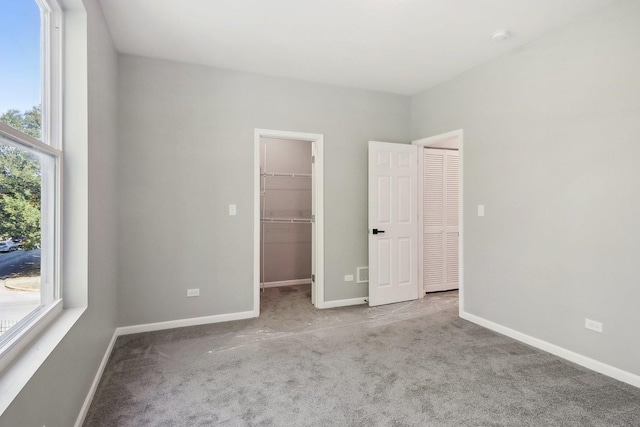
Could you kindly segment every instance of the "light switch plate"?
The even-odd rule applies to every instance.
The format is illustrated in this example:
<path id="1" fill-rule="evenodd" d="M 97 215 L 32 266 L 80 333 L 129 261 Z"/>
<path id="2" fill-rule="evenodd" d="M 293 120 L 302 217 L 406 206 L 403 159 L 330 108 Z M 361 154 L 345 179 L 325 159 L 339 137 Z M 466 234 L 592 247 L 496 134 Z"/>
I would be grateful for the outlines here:
<path id="1" fill-rule="evenodd" d="M 478 216 L 480 216 L 481 217 L 485 215 L 485 206 L 483 205 L 478 205 L 477 208 Z"/>
<path id="2" fill-rule="evenodd" d="M 237 209 L 236 204 L 230 204 L 229 207 L 229 216 L 235 216 L 237 213 Z"/>

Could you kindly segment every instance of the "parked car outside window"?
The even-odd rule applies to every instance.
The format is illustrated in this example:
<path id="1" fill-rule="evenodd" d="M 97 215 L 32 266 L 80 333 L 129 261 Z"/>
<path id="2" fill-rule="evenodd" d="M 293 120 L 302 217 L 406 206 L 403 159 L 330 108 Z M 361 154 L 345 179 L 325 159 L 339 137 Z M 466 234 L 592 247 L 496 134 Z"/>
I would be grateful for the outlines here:
<path id="1" fill-rule="evenodd" d="M 20 249 L 20 246 L 24 245 L 25 241 L 27 240 L 26 236 L 16 236 L 11 239 L 11 241 L 15 247 L 15 249 Z"/>
<path id="2" fill-rule="evenodd" d="M 18 245 L 16 244 L 11 240 L 6 240 L 8 241 L 4 241 L 0 242 L 0 252 L 4 253 L 18 249 Z"/>

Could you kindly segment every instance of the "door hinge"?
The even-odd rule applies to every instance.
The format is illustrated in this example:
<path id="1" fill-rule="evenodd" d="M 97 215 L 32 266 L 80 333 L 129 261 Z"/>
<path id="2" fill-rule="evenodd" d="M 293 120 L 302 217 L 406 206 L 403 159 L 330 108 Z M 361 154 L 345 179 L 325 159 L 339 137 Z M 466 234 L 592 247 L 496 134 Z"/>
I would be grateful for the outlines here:
<path id="1" fill-rule="evenodd" d="M 315 274 L 312 274 L 311 277 L 311 281 L 314 282 L 315 282 Z"/>
<path id="2" fill-rule="evenodd" d="M 315 156 L 312 156 L 312 164 L 316 163 L 315 162 Z"/>
<path id="3" fill-rule="evenodd" d="M 314 223 L 315 223 L 315 215 L 311 215 L 311 222 Z"/>

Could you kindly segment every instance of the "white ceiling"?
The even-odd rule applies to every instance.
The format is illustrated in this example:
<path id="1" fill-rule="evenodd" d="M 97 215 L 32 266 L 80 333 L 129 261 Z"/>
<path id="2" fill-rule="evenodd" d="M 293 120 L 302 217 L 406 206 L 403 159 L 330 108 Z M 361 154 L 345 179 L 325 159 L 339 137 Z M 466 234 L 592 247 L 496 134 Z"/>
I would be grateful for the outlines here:
<path id="1" fill-rule="evenodd" d="M 118 51 L 124 53 L 337 85 L 411 95 L 433 86 L 586 15 L 614 3 L 619 0 L 100 0 Z M 507 28 L 514 36 L 500 44 L 490 40 L 494 30 Z"/>

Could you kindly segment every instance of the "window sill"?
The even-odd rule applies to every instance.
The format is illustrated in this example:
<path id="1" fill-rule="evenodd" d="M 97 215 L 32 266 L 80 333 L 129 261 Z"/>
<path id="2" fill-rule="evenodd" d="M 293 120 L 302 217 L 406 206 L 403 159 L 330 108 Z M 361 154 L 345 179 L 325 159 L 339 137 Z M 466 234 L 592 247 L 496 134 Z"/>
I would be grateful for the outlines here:
<path id="1" fill-rule="evenodd" d="M 52 321 L 39 336 L 32 340 L 12 362 L 0 374 L 0 417 L 35 373 L 71 329 L 86 309 L 86 307 L 63 309 L 61 314 Z"/>

